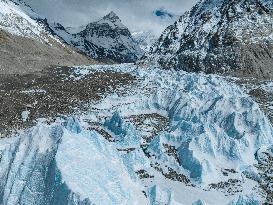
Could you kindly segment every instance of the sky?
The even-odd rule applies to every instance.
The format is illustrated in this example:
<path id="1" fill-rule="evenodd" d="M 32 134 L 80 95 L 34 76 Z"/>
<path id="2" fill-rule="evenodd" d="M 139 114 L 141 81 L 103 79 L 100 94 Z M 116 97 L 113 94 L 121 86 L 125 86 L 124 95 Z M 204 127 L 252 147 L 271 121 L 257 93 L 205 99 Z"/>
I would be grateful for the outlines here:
<path id="1" fill-rule="evenodd" d="M 174 22 L 178 16 L 182 15 L 186 11 L 190 9 L 198 0 L 25 0 L 36 12 L 51 21 L 58 22 L 66 26 L 78 26 L 85 25 L 102 17 L 111 11 L 114 11 L 120 18 L 125 26 L 127 26 L 132 32 L 141 31 L 152 31 L 156 34 L 160 34 L 166 27 Z M 157 14 L 162 14 L 162 11 L 167 13 L 167 15 L 161 16 Z"/>

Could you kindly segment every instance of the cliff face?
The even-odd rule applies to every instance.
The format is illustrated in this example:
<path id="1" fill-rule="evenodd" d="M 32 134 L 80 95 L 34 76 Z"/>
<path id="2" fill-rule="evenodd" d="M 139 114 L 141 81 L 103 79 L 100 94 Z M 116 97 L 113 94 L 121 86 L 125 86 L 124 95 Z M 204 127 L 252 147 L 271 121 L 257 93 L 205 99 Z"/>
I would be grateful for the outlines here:
<path id="1" fill-rule="evenodd" d="M 164 68 L 174 68 L 192 72 L 219 73 L 225 73 L 237 76 L 247 76 L 269 78 L 273 77 L 272 67 L 273 63 L 273 6 L 272 1 L 264 0 L 202 0 L 188 12 L 181 16 L 179 20 L 167 28 L 150 51 L 142 59 L 140 63 L 147 64 L 156 62 Z"/>

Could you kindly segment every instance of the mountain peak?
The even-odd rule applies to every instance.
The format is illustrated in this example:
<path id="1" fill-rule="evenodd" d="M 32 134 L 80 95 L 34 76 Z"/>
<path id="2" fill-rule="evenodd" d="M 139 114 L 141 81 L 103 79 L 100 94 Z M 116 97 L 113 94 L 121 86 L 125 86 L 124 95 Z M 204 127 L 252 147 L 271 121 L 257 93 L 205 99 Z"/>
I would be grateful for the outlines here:
<path id="1" fill-rule="evenodd" d="M 89 56 L 93 58 L 100 59 L 104 59 L 120 63 L 134 63 L 143 55 L 143 51 L 141 50 L 139 46 L 134 40 L 128 28 L 123 25 L 119 17 L 112 11 L 108 14 L 102 18 L 97 21 L 89 23 L 84 27 L 73 28 L 69 28 L 64 32 L 62 28 L 56 27 L 53 28 L 57 34 L 69 44 L 79 49 L 85 53 Z"/>
<path id="2" fill-rule="evenodd" d="M 120 19 L 116 13 L 112 11 L 111 12 L 102 18 L 105 20 L 115 21 L 120 20 Z"/>

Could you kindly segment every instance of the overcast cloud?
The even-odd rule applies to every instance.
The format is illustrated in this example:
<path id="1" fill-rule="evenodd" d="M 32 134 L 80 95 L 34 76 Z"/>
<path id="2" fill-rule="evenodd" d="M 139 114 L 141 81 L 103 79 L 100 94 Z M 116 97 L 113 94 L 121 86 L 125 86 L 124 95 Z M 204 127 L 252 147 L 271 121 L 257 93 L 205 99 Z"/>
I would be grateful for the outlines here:
<path id="1" fill-rule="evenodd" d="M 97 20 L 111 11 L 113 11 L 118 14 L 124 24 L 132 31 L 152 30 L 158 33 L 161 33 L 163 29 L 174 21 L 174 19 L 158 17 L 152 13 L 158 9 L 164 9 L 173 14 L 180 15 L 187 10 L 189 10 L 198 0 L 27 0 L 25 1 L 40 14 L 52 21 L 60 22 L 65 26 L 77 26 L 84 25 L 92 21 Z"/>

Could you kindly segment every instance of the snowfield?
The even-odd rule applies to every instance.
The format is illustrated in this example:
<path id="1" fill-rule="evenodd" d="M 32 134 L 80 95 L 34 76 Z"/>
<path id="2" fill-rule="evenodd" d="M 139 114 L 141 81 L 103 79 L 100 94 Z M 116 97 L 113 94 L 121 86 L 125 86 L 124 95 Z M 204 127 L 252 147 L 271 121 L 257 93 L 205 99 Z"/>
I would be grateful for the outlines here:
<path id="1" fill-rule="evenodd" d="M 264 202 L 264 192 L 259 186 L 261 179 L 256 165 L 264 150 L 272 150 L 273 142 L 273 130 L 269 121 L 254 101 L 237 86 L 227 82 L 220 76 L 187 73 L 182 71 L 167 71 L 152 67 L 148 69 L 141 69 L 131 64 L 77 67 L 71 80 L 79 80 L 89 73 L 113 70 L 117 72 L 130 73 L 138 79 L 138 85 L 121 96 L 114 93 L 107 96 L 98 103 L 88 105 L 88 112 L 77 114 L 72 118 L 58 119 L 49 125 L 42 121 L 32 128 L 8 139 L 1 139 L 0 148 L 0 204 L 73 204 L 82 205 L 97 204 L 102 205 L 137 204 L 199 205 L 203 204 L 214 205 L 257 205 Z"/>

